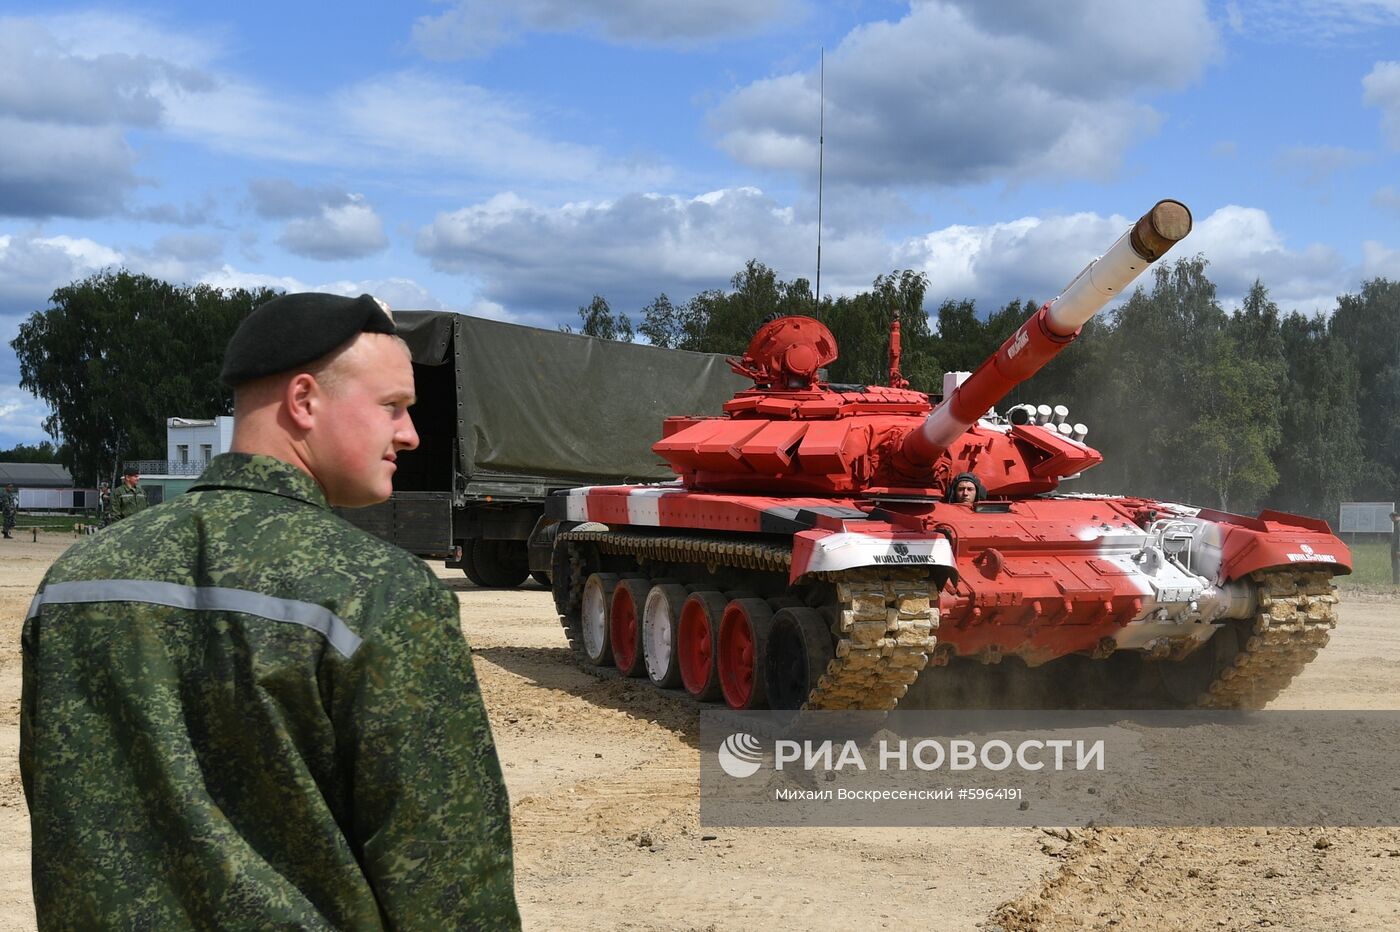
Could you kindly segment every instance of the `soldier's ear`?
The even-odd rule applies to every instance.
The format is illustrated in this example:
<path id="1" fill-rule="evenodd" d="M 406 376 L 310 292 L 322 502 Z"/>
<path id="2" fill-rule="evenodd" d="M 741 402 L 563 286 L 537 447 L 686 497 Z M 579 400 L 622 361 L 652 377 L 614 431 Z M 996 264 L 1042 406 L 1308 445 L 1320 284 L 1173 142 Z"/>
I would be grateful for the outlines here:
<path id="1" fill-rule="evenodd" d="M 284 389 L 283 402 L 288 417 L 296 427 L 302 430 L 310 430 L 314 425 L 321 392 L 314 376 L 303 372 L 289 379 Z"/>

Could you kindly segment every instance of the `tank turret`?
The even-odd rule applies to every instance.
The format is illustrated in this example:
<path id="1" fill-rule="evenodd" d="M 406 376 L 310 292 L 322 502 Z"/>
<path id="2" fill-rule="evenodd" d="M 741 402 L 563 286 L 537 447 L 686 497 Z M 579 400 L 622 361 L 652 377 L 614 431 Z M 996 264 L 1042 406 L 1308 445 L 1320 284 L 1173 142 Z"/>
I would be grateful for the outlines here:
<path id="1" fill-rule="evenodd" d="M 1061 478 L 1079 473 L 1103 459 L 1097 452 L 1071 436 L 1033 424 L 1006 424 L 997 430 L 977 426 L 980 418 L 1018 384 L 1031 376 L 1076 338 L 1084 323 L 1191 230 L 1190 210 L 1177 201 L 1163 200 L 1146 213 L 1101 257 L 1090 263 L 1059 296 L 1043 306 L 935 408 L 927 395 L 910 389 L 898 373 L 898 335 L 891 335 L 891 386 L 839 385 L 820 381 L 820 370 L 838 357 L 835 338 L 819 320 L 798 316 L 779 318 L 760 327 L 742 359 L 729 362 L 736 372 L 753 380 L 754 388 L 739 392 L 718 418 L 668 417 L 654 452 L 665 458 L 688 488 L 716 490 L 754 490 L 778 493 L 843 494 L 857 491 L 933 497 L 941 494 L 951 476 L 960 472 L 975 472 L 991 495 L 1031 494 L 1053 490 Z"/>

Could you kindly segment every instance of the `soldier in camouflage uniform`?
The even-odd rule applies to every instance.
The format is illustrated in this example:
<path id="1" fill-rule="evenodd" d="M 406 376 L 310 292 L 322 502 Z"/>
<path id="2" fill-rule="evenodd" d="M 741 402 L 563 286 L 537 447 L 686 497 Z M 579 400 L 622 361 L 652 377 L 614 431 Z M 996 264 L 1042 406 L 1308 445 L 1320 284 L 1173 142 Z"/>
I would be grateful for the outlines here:
<path id="1" fill-rule="evenodd" d="M 139 486 L 139 471 L 133 466 L 129 466 L 124 470 L 122 483 L 110 495 L 110 523 L 129 517 L 145 509 L 148 504 L 145 491 Z"/>
<path id="2" fill-rule="evenodd" d="M 288 294 L 255 309 L 229 344 L 223 377 L 236 388 L 234 452 L 216 458 L 191 491 L 72 546 L 52 567 L 31 605 L 22 636 L 21 774 L 32 820 L 34 898 L 41 928 L 511 929 L 520 926 L 514 895 L 508 799 L 455 599 L 423 562 L 349 525 L 328 508 L 380 502 L 391 493 L 396 454 L 418 443 L 407 409 L 413 400 L 412 368 L 390 318 L 374 299 Z"/>
<path id="3" fill-rule="evenodd" d="M 18 508 L 18 494 L 13 484 L 7 484 L 0 492 L 0 528 L 5 539 L 12 539 L 12 531 L 15 526 Z"/>

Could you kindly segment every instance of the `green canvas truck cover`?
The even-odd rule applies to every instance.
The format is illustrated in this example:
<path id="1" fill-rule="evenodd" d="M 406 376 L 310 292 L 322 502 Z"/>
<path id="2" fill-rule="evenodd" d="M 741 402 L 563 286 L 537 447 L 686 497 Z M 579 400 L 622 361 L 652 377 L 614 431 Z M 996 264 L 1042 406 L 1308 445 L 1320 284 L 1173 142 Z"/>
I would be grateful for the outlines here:
<path id="1" fill-rule="evenodd" d="M 673 472 L 649 447 L 660 438 L 663 419 L 671 415 L 720 415 L 722 404 L 751 383 L 730 371 L 724 356 L 616 342 L 447 312 L 395 311 L 397 326 L 418 365 L 456 365 L 458 471 L 467 478 L 480 471 L 566 478 L 650 481 L 673 478 Z"/>

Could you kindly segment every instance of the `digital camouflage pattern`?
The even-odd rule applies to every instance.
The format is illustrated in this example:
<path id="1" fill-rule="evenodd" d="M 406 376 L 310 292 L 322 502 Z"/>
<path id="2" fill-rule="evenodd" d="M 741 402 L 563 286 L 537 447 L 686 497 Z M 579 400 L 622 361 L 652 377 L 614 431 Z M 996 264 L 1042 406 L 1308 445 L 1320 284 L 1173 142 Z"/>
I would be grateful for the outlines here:
<path id="1" fill-rule="evenodd" d="M 132 488 L 123 482 L 111 491 L 110 498 L 111 521 L 116 521 L 129 517 L 147 508 L 148 503 L 146 494 L 139 484 Z"/>
<path id="2" fill-rule="evenodd" d="M 410 929 L 517 928 L 507 794 L 454 598 L 423 563 L 335 517 L 311 477 L 268 456 L 218 456 L 191 491 L 72 546 L 48 572 L 24 626 L 20 764 L 33 834 L 33 883 L 37 914 L 42 928 L 195 928 Z"/>
<path id="3" fill-rule="evenodd" d="M 18 493 L 10 491 L 8 487 L 0 487 L 0 525 L 3 529 L 3 537 L 10 537 L 16 522 L 18 507 Z"/>

